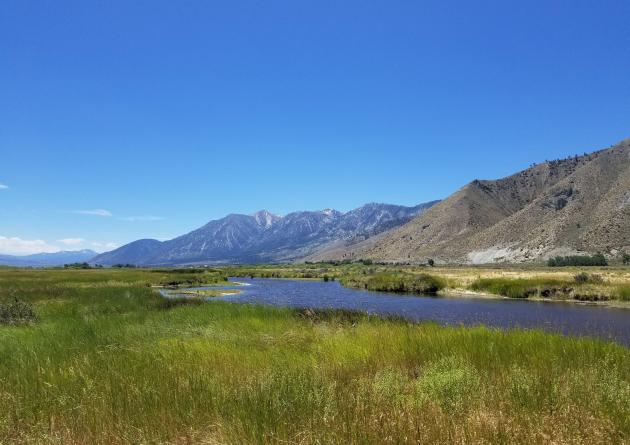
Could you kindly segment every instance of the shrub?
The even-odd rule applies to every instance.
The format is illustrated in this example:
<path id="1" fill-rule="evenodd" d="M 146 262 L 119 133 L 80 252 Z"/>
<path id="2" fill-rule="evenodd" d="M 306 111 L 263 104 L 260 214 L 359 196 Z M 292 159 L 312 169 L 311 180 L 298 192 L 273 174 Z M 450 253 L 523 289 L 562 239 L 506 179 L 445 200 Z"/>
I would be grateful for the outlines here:
<path id="1" fill-rule="evenodd" d="M 600 275 L 594 274 L 589 274 L 585 272 L 581 272 L 574 276 L 574 278 L 575 282 L 579 284 L 594 283 L 602 283 L 603 281 L 602 277 Z"/>
<path id="2" fill-rule="evenodd" d="M 0 304 L 0 325 L 16 325 L 27 324 L 36 321 L 36 316 L 31 304 L 23 301 L 21 301 L 16 298 L 14 301 L 4 304 Z"/>
<path id="3" fill-rule="evenodd" d="M 622 256 L 622 263 L 625 265 L 629 265 L 630 263 L 630 254 L 626 253 L 625 252 Z"/>
<path id="4" fill-rule="evenodd" d="M 426 274 L 420 274 L 414 276 L 412 280 L 407 284 L 408 292 L 415 292 L 433 294 L 445 287 L 444 282 L 440 279 L 436 277 Z"/>
<path id="5" fill-rule="evenodd" d="M 578 283 L 587 283 L 589 280 L 589 276 L 587 273 L 583 272 L 579 273 L 580 274 L 575 275 L 574 280 Z"/>
<path id="6" fill-rule="evenodd" d="M 93 268 L 86 262 L 82 262 L 84 263 L 74 263 L 64 264 L 63 268 L 64 267 L 66 269 L 89 269 Z"/>
<path id="7" fill-rule="evenodd" d="M 419 293 L 428 294 L 434 294 L 445 286 L 440 279 L 427 274 L 408 275 L 402 274 L 379 273 L 368 277 L 364 287 L 367 289 L 379 291 Z"/>
<path id="8" fill-rule="evenodd" d="M 580 266 L 606 266 L 609 264 L 603 254 L 597 254 L 592 256 L 558 256 L 554 258 L 550 258 L 547 264 L 551 267 Z"/>

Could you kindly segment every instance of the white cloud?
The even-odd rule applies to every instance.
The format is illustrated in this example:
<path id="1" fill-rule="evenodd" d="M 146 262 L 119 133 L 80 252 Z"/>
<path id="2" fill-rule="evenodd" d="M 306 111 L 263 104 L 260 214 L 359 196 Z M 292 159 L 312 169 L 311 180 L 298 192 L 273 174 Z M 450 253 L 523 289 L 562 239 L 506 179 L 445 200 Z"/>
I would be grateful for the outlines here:
<path id="1" fill-rule="evenodd" d="M 104 209 L 95 209 L 91 210 L 76 210 L 71 213 L 73 213 L 85 215 L 89 215 L 105 217 L 111 217 L 112 215 L 113 214 L 109 211 Z"/>
<path id="2" fill-rule="evenodd" d="M 103 252 L 109 251 L 117 248 L 119 245 L 115 243 L 111 242 L 104 243 L 96 242 L 92 242 L 91 245 L 92 245 L 94 250 L 100 253 Z"/>
<path id="3" fill-rule="evenodd" d="M 143 216 L 138 216 L 120 217 L 119 219 L 122 221 L 134 222 L 141 221 L 157 221 L 164 220 L 164 218 L 162 217 L 156 216 L 147 215 Z"/>
<path id="4" fill-rule="evenodd" d="M 42 240 L 26 240 L 16 237 L 8 237 L 0 236 L 0 253 L 14 255 L 26 255 L 45 252 L 49 253 L 61 251 L 58 247 L 52 245 Z"/>
<path id="5" fill-rule="evenodd" d="M 78 245 L 83 243 L 84 241 L 85 243 L 85 239 L 81 238 L 64 238 L 66 239 L 61 239 L 57 240 L 57 242 L 70 246 Z"/>
<path id="6" fill-rule="evenodd" d="M 5 190 L 10 188 L 7 185 L 0 183 L 0 190 Z"/>

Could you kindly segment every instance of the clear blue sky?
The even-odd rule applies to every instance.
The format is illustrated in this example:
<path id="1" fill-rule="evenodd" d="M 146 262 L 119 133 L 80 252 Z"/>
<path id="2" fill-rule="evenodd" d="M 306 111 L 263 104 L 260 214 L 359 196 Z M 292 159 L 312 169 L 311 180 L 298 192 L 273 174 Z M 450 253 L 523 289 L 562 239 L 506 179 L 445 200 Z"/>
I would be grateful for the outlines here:
<path id="1" fill-rule="evenodd" d="M 331 208 L 346 210 L 374 201 L 409 205 L 446 196 L 474 178 L 499 178 L 536 162 L 606 147 L 630 135 L 630 3 L 626 1 L 364 1 L 62 1 L 4 0 L 0 5 L 0 185 L 0 244 L 0 253 L 118 245 L 142 237 L 170 238 L 229 213 L 250 213 L 262 208 L 281 214 L 296 210 Z"/>

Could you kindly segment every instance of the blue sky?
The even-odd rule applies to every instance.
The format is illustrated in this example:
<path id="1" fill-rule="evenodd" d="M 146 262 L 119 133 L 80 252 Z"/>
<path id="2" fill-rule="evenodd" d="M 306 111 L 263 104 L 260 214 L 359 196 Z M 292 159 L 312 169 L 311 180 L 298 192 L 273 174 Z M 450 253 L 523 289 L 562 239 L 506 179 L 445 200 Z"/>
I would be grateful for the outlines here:
<path id="1" fill-rule="evenodd" d="M 474 178 L 500 178 L 537 162 L 606 147 L 630 135 L 630 2 L 624 1 L 378 1 L 47 1 L 7 0 L 0 7 L 0 253 L 29 253 L 41 250 L 89 248 L 104 250 L 141 237 L 171 238 L 228 213 L 251 213 L 262 208 L 281 214 L 300 209 L 350 209 L 372 201 L 410 205 L 446 196 Z"/>

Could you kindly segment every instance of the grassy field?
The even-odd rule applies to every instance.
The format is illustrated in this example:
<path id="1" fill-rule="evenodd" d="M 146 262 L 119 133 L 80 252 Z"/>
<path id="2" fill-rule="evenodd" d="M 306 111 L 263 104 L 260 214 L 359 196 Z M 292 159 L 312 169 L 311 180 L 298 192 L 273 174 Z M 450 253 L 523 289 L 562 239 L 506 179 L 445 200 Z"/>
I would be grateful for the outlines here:
<path id="1" fill-rule="evenodd" d="M 64 270 L 36 271 L 1 269 L 0 274 L 0 303 L 8 307 L 16 298 L 35 312 L 21 323 L 0 325 L 0 443 L 118 444 L 145 443 L 206 444 L 491 443 L 621 443 L 630 441 L 630 350 L 614 344 L 588 339 L 567 338 L 535 331 L 497 331 L 484 328 L 443 327 L 380 319 L 352 313 L 304 311 L 193 300 L 163 300 L 151 286 L 179 282 L 222 283 L 223 273 L 132 270 Z"/>

